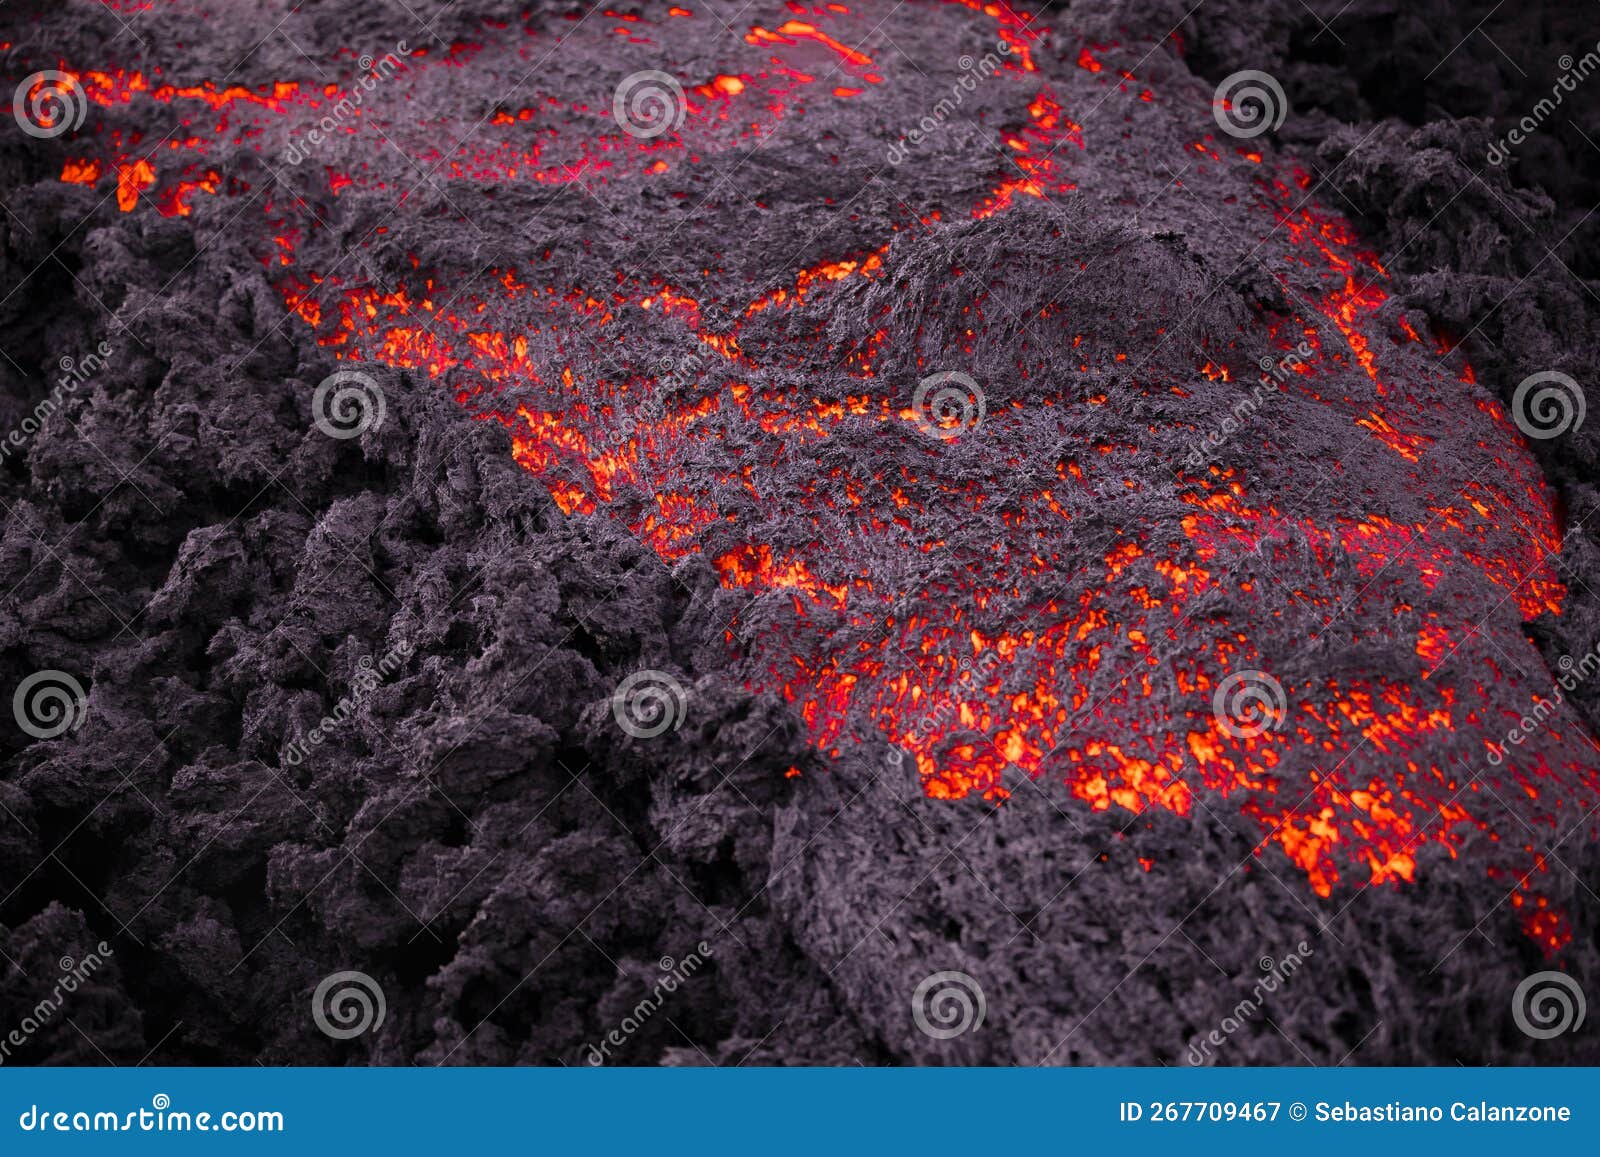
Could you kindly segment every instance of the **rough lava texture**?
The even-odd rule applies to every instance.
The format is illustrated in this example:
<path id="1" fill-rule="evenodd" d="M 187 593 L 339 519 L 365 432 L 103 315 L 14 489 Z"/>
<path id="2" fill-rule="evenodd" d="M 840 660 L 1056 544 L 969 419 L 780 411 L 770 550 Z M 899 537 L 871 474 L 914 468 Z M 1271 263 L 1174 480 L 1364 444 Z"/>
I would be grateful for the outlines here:
<path id="1" fill-rule="evenodd" d="M 1600 383 L 1596 104 L 1572 102 L 1503 168 L 1484 161 L 1489 144 L 1549 90 L 1559 56 L 1594 49 L 1593 23 L 1550 4 L 1478 21 L 1494 6 L 1278 0 L 1066 3 L 1027 17 L 970 3 L 626 6 L 466 2 L 411 7 L 68 2 L 5 15 L 6 92 L 39 68 L 70 70 L 90 98 L 82 128 L 51 140 L 0 130 L 0 429 L 13 430 L 102 339 L 114 352 L 0 468 L 0 692 L 44 669 L 72 673 L 89 692 L 81 727 L 48 741 L 0 727 L 0 1034 L 49 997 L 63 958 L 114 951 L 6 1063 L 582 1064 L 626 1021 L 609 1064 L 1185 1064 L 1206 1034 L 1232 1024 L 1206 1064 L 1597 1063 L 1594 1031 L 1534 1041 L 1510 1015 L 1519 980 L 1554 967 L 1600 995 L 1600 680 L 1577 688 L 1559 719 L 1492 768 L 1484 750 L 1600 636 L 1595 422 L 1548 441 L 1522 439 L 1507 414 L 1518 381 L 1537 370 Z M 1276 134 L 1236 141 L 1213 121 L 1213 87 L 1244 68 L 1277 77 L 1290 108 Z M 640 140 L 612 121 L 612 91 L 643 68 L 678 77 L 687 115 L 677 130 Z M 360 969 L 385 993 L 382 1027 L 336 1041 L 311 1016 L 319 980 Z M 912 993 L 936 972 L 966 972 L 984 992 L 983 1026 L 946 1040 L 917 1027 Z M 1211 693 L 1230 670 L 1271 670 L 1287 694 L 1265 735 L 1219 731 Z M 319 430 L 315 387 L 336 370 L 364 372 L 385 398 L 383 423 L 349 440 Z M 685 690 L 676 727 L 646 738 L 621 728 L 614 691 L 638 671 L 665 672 Z M 975 429 L 917 410 L 912 387 L 943 369 L 971 376 L 986 406 Z M 1301 364 L 1202 458 L 1193 449 L 1303 339 Z M 308 133 L 400 40 L 412 51 L 316 144 Z M 1239 1013 L 1265 968 L 1294 952 L 1304 963 L 1261 1007 Z M 653 1009 L 661 976 L 705 944 L 705 965 Z"/>

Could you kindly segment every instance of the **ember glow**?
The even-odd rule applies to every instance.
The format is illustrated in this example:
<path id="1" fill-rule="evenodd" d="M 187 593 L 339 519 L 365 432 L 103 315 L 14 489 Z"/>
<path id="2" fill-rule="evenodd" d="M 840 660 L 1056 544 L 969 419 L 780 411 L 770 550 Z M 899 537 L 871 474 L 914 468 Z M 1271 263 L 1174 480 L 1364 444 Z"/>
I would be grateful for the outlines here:
<path id="1" fill-rule="evenodd" d="M 338 362 L 406 372 L 385 380 L 445 389 L 476 418 L 506 427 L 517 457 L 569 516 L 618 520 L 673 565 L 697 555 L 742 601 L 721 642 L 748 687 L 787 699 L 825 755 L 903 749 L 933 798 L 1006 797 L 1012 767 L 1096 809 L 1234 810 L 1257 826 L 1259 856 L 1286 856 L 1323 898 L 1342 885 L 1411 883 L 1429 856 L 1472 854 L 1509 887 L 1530 936 L 1554 955 L 1572 934 L 1544 897 L 1533 835 L 1564 832 L 1600 802 L 1595 740 L 1570 721 L 1546 727 L 1501 768 L 1485 757 L 1541 693 L 1504 656 L 1532 653 L 1521 623 L 1563 609 L 1552 498 L 1515 427 L 1460 354 L 1392 301 L 1384 267 L 1290 155 L 1216 135 L 1208 90 L 1162 80 L 1180 45 L 1071 43 L 1002 4 L 924 2 L 908 6 L 949 33 L 946 73 L 928 75 L 873 32 L 882 15 L 851 4 L 756 3 L 712 69 L 689 67 L 717 23 L 694 9 L 651 5 L 584 18 L 562 32 L 611 64 L 584 87 L 548 89 L 537 65 L 555 46 L 552 32 L 486 27 L 481 42 L 415 48 L 352 109 L 346 99 L 367 72 L 353 51 L 341 77 L 179 83 L 103 61 L 62 61 L 94 106 L 59 175 L 130 213 L 264 215 L 272 243 L 256 255 L 291 316 Z M 432 216 L 481 218 L 500 190 L 549 186 L 506 263 L 490 235 L 478 253 L 445 253 L 386 213 L 397 191 Z M 674 74 L 688 103 L 681 130 L 637 140 L 611 119 L 611 89 L 642 68 Z M 1003 61 L 945 128 L 889 165 L 903 109 L 933 109 L 969 59 L 1001 44 Z M 977 426 L 930 438 L 912 400 L 919 379 L 958 370 L 982 387 L 986 413 Z M 1286 705 L 1260 734 L 1235 735 L 1213 708 L 1221 680 L 1245 670 L 1271 674 Z M 816 203 L 783 205 L 760 170 L 763 145 L 798 131 L 812 140 Z M 118 114 L 149 102 L 172 106 L 167 138 L 141 137 Z M 1301 345 L 1311 351 L 1246 414 L 1237 406 L 1270 366 Z M 1218 283 L 1249 283 L 1224 325 L 1205 309 Z M 287 174 L 281 154 L 333 118 L 327 141 Z M 892 207 L 889 233 L 856 228 L 856 200 Z M 1190 448 L 1228 421 L 1228 435 L 1197 462 Z M 1205 240 L 1183 239 L 1177 221 L 1212 220 Z M 363 260 L 329 260 L 335 234 Z"/>

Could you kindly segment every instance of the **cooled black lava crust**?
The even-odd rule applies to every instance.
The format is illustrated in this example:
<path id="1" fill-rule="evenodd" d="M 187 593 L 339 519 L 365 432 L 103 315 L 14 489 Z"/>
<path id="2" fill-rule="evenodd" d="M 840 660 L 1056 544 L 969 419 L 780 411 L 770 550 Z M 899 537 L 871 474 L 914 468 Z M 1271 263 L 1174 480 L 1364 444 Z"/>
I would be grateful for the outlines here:
<path id="1" fill-rule="evenodd" d="M 311 389 L 340 363 L 288 309 L 272 269 L 274 201 L 316 213 L 324 228 L 304 245 L 330 270 L 347 245 L 368 279 L 482 270 L 498 242 L 606 291 L 607 257 L 682 208 L 509 180 L 471 192 L 424 181 L 414 194 L 333 198 L 318 157 L 292 167 L 238 150 L 216 162 L 252 196 L 189 195 L 183 214 L 162 215 L 153 189 L 125 211 L 108 185 L 62 181 L 71 141 L 0 129 L 0 432 L 19 428 L 60 379 L 59 361 L 111 344 L 105 367 L 0 466 L 0 693 L 45 668 L 79 673 L 92 707 L 78 730 L 48 741 L 0 726 L 0 1034 L 49 1000 L 62 966 L 109 945 L 103 967 L 3 1060 L 31 1064 L 582 1064 L 626 1020 L 608 1064 L 1187 1064 L 1194 1041 L 1235 1019 L 1207 1064 L 1600 1063 L 1594 1027 L 1543 1042 L 1518 1031 L 1509 1004 L 1519 980 L 1558 966 L 1600 998 L 1600 852 L 1579 815 L 1545 880 L 1572 936 L 1552 963 L 1473 847 L 1425 860 L 1414 883 L 1319 896 L 1273 845 L 1245 872 L 1260 831 L 1228 806 L 1130 816 L 1024 786 L 1004 802 L 930 799 L 912 773 L 885 775 L 883 746 L 820 751 L 781 694 L 757 692 L 723 632 L 748 604 L 699 554 L 670 565 L 616 518 L 566 511 L 513 453 L 512 430 L 474 417 L 419 368 L 388 374 L 384 425 L 358 440 L 330 440 L 312 424 Z M 1110 69 L 1136 62 L 1170 88 L 1258 69 L 1280 81 L 1293 112 L 1269 141 L 1389 264 L 1391 305 L 1447 334 L 1502 401 L 1534 369 L 1600 385 L 1600 101 L 1572 99 L 1501 167 L 1485 152 L 1549 91 L 1563 56 L 1595 50 L 1600 21 L 1581 6 L 1360 0 L 1080 0 L 1037 15 L 1052 55 L 1070 62 L 1085 45 Z M 553 40 L 591 19 L 631 27 L 575 4 L 496 2 L 203 6 L 72 1 L 0 11 L 6 91 L 40 68 L 122 68 L 184 84 L 317 85 L 350 54 L 495 41 L 531 26 Z M 1124 209 L 1088 197 L 1068 206 L 1074 244 L 1133 244 L 1125 277 L 1072 289 L 1066 307 L 1100 318 L 1155 309 L 1165 294 L 1205 298 L 1194 332 L 1223 333 L 1276 289 L 1248 277 L 1219 291 L 1201 261 L 1228 203 L 1167 209 L 1158 234 L 1141 236 L 1136 209 L 1162 198 L 1163 182 L 1129 177 Z M 882 157 L 842 131 L 791 126 L 758 156 L 763 211 L 858 242 L 897 218 L 867 179 Z M 1549 665 L 1600 646 L 1597 421 L 1532 449 L 1558 499 L 1564 610 L 1524 626 Z M 617 729 L 612 691 L 641 666 L 680 671 L 695 705 L 680 729 L 642 743 Z M 385 995 L 383 1025 L 346 1041 L 321 1032 L 310 1010 L 318 981 L 344 969 L 368 973 Z M 982 983 L 984 1026 L 947 1041 L 917 1029 L 910 1004 L 919 981 L 950 968 Z M 1031 203 L 948 234 L 964 263 L 1059 241 L 1054 217 Z M 958 4 L 934 17 L 884 4 L 880 30 L 902 57 L 950 67 L 943 23 L 993 27 Z M 285 764 L 284 745 L 334 710 L 370 656 L 406 656 L 307 760 Z M 608 33 L 539 59 L 541 91 L 631 71 L 600 45 Z M 765 272 L 764 235 L 734 196 L 697 206 L 746 269 Z M 491 104 L 465 71 L 429 91 L 419 124 Z M 1311 944 L 1304 967 L 1259 1009 L 1236 1015 L 1271 957 Z M 944 136 L 922 211 L 969 182 L 959 133 Z M 695 12 L 714 39 L 795 18 L 729 4 Z M 170 107 L 128 105 L 117 131 L 168 133 Z M 647 1016 L 637 1010 L 701 943 L 705 961 Z M 897 317 L 956 308 L 908 277 Z M 1573 692 L 1573 724 L 1600 734 L 1600 685 Z M 1373 667 L 1415 665 L 1410 637 L 1367 656 Z M 398 174 L 412 146 L 366 142 Z M 908 94 L 899 124 L 916 125 L 926 106 Z M 861 888 L 904 899 L 865 911 Z M 1188 140 L 1136 142 L 1180 158 Z M 720 72 L 709 40 L 696 78 Z"/>

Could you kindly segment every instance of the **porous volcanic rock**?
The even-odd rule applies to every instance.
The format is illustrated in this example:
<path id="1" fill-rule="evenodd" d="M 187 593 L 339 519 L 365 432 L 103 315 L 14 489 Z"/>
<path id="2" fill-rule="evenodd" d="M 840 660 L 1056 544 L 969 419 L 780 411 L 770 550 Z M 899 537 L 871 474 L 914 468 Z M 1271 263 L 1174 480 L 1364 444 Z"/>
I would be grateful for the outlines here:
<path id="1" fill-rule="evenodd" d="M 1518 982 L 1551 967 L 1600 993 L 1599 684 L 1573 688 L 1559 719 L 1491 764 L 1485 751 L 1600 638 L 1595 423 L 1528 440 L 1514 422 L 1517 383 L 1542 370 L 1600 383 L 1594 106 L 1557 118 L 1505 167 L 1485 163 L 1487 148 L 1546 92 L 1559 56 L 1595 47 L 1556 5 L 1504 13 L 1493 32 L 1527 75 L 1463 32 L 1494 6 L 1322 0 L 1078 1 L 1025 16 L 971 2 L 747 8 L 729 0 L 589 9 L 560 2 L 119 6 L 71 0 L 4 18 L 8 89 L 42 68 L 72 72 L 85 121 L 64 135 L 0 132 L 0 432 L 31 430 L 0 464 L 0 691 L 60 671 L 85 690 L 79 726 L 52 738 L 0 727 L 0 1034 L 23 1021 L 102 940 L 114 953 L 5 1063 L 586 1064 L 1597 1063 L 1593 1032 L 1533 1040 L 1511 1016 Z M 1215 87 L 1243 69 L 1275 77 L 1288 113 L 1275 133 L 1235 138 L 1218 123 Z M 320 1029 L 312 993 L 345 970 L 383 992 L 383 1023 L 347 1040 Z M 1225 726 L 1212 692 L 1244 670 L 1268 673 L 1284 695 L 1261 734 Z M 331 437 L 320 382 L 357 372 L 384 415 L 355 437 Z M 613 96 L 647 70 L 669 131 L 624 132 Z M 928 1031 L 927 979 L 964 974 L 930 1015 L 983 1015 L 959 1035 Z"/>

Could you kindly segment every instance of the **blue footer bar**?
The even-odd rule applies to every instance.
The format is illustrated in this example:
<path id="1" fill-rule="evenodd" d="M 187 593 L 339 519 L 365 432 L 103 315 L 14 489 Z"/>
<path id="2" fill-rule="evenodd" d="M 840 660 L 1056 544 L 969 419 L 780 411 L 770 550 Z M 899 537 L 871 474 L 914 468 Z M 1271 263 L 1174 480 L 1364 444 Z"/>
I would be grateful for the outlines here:
<path id="1" fill-rule="evenodd" d="M 440 1146 L 509 1145 L 516 1152 L 690 1152 L 705 1155 L 980 1152 L 1023 1145 L 1033 1152 L 1070 1154 L 1103 1144 L 1124 1152 L 1239 1152 L 1255 1144 L 1290 1145 L 1294 1154 L 1414 1152 L 1419 1141 L 1449 1146 L 1448 1153 L 1507 1153 L 1516 1144 L 1557 1145 L 1560 1152 L 1596 1152 L 1600 1141 L 1600 1069 L 1449 1069 L 738 1070 L 362 1069 L 0 1069 L 0 1154 L 78 1149 L 145 1151 L 237 1147 L 301 1152 L 438 1151 Z"/>

